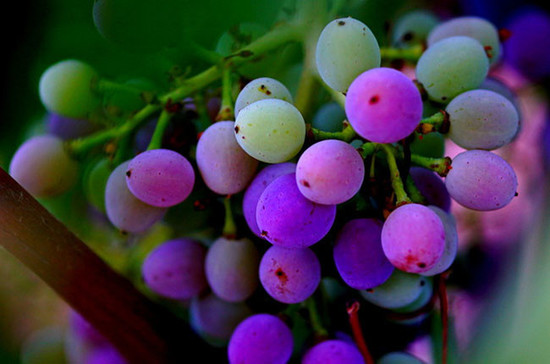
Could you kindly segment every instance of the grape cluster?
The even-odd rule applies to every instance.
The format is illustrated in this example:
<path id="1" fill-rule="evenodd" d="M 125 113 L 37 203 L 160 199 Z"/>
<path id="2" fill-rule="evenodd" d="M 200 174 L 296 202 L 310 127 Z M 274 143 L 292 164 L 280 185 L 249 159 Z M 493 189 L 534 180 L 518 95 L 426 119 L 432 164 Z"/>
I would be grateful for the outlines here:
<path id="1" fill-rule="evenodd" d="M 503 209 L 517 196 L 518 179 L 512 166 L 494 151 L 513 142 L 519 133 L 521 115 L 507 88 L 491 84 L 490 73 L 503 59 L 498 29 L 485 19 L 466 16 L 443 21 L 428 11 L 414 11 L 397 20 L 391 32 L 392 47 L 382 47 L 368 25 L 353 17 L 322 18 L 321 27 L 297 9 L 298 16 L 285 27 L 269 27 L 241 20 L 238 27 L 226 31 L 212 52 L 199 41 L 188 46 L 212 61 L 214 66 L 193 77 L 171 69 L 171 87 L 164 94 L 149 82 L 114 83 L 83 61 L 71 59 L 54 64 L 44 71 L 39 84 L 39 96 L 52 122 L 49 134 L 30 137 L 14 154 L 9 173 L 37 199 L 55 198 L 81 183 L 88 203 L 122 236 L 144 237 L 160 225 L 171 225 L 174 233 L 149 247 L 139 261 L 138 283 L 146 294 L 169 301 L 182 301 L 191 327 L 215 347 L 226 347 L 229 363 L 286 363 L 292 358 L 303 363 L 374 363 L 353 323 L 353 310 L 347 307 L 353 332 L 339 333 L 343 326 L 318 317 L 322 305 L 338 306 L 344 296 L 371 308 L 406 316 L 405 324 L 424 319 L 434 308 L 435 293 L 450 272 L 458 252 L 457 224 L 451 212 L 451 201 L 476 212 Z M 170 4 L 137 10 L 149 14 L 147 24 L 122 18 L 130 4 L 104 0 L 94 3 L 94 21 L 103 37 L 130 50 L 149 51 L 171 46 L 176 41 L 170 28 L 175 20 L 162 14 L 171 12 Z M 302 79 L 312 78 L 325 97 L 317 101 L 284 85 L 283 79 L 265 76 L 276 66 L 268 54 L 285 42 L 295 41 L 297 32 L 307 33 Z M 402 352 L 374 352 L 378 363 L 416 363 L 420 360 Z M 224 211 L 224 219 L 210 219 L 202 231 L 192 219 L 204 211 Z M 443 155 L 444 143 L 449 140 L 465 150 L 452 159 Z M 151 38 L 148 28 L 159 26 L 167 35 L 162 44 Z M 115 349 L 107 346 L 93 355 L 113 356 L 112 363 L 122 361 Z M 74 326 L 81 336 L 98 336 L 83 332 L 85 323 L 76 315 Z M 114 25 L 121 19 L 125 20 L 125 30 L 139 28 L 139 32 L 122 32 Z M 405 61 L 413 71 L 409 73 L 391 61 Z M 216 80 L 221 80 L 218 88 L 209 88 Z"/>

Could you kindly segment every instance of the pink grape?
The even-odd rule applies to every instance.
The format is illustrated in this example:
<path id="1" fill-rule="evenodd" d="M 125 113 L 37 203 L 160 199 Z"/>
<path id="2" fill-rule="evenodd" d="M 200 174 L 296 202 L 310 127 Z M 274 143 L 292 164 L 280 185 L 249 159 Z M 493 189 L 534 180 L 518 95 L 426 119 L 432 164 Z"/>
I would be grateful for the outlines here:
<path id="1" fill-rule="evenodd" d="M 289 304 L 302 302 L 313 294 L 320 282 L 321 278 L 321 265 L 315 253 L 308 248 L 294 249 L 275 246 L 271 246 L 265 253 L 260 263 L 259 270 L 260 282 L 269 295 L 278 301 Z"/>
<path id="2" fill-rule="evenodd" d="M 358 348 L 354 344 L 341 340 L 332 339 L 323 341 L 310 348 L 306 353 L 302 359 L 302 364 L 317 364 L 321 363 L 326 364 L 339 364 L 343 363 L 350 364 L 363 364 L 364 360 L 362 355 Z"/>
<path id="3" fill-rule="evenodd" d="M 348 119 L 355 131 L 361 136 L 372 142 L 383 143 L 393 143 L 405 138 L 413 132 L 422 118 L 422 101 L 420 93 L 412 81 L 402 73 L 390 68 L 381 67 L 368 70 L 357 77 L 350 86 L 346 97 L 345 108 Z"/>
<path id="4" fill-rule="evenodd" d="M 348 201 L 359 191 L 363 182 L 365 173 L 364 162 L 361 156 L 353 146 L 342 141 L 333 139 L 317 142 L 304 151 L 298 161 L 296 169 L 296 178 L 300 192 L 308 199 L 319 204 L 334 205 Z"/>
<path id="5" fill-rule="evenodd" d="M 427 207 L 423 205 L 411 203 L 403 205 L 394 210 L 388 217 L 384 223 L 382 230 L 382 245 L 385 255 L 395 267 L 406 272 L 415 273 L 419 273 L 427 271 L 434 267 L 441 258 L 443 254 L 445 245 L 445 232 L 443 224 L 438 215 Z"/>
<path id="6" fill-rule="evenodd" d="M 182 155 L 174 151 L 166 149 L 152 149 L 139 154 L 130 161 L 126 173 L 126 181 L 132 194 L 142 201 L 150 205 L 158 207 L 170 207 L 182 202 L 188 197 L 192 190 L 195 182 L 195 174 L 191 163 Z"/>
<path id="7" fill-rule="evenodd" d="M 445 248 L 442 257 L 434 267 L 427 271 L 420 273 L 425 276 L 432 276 L 443 272 L 451 266 L 456 257 L 458 249 L 458 236 L 456 222 L 452 214 L 436 206 L 427 206 L 439 216 L 443 224 L 445 231 Z"/>
<path id="8" fill-rule="evenodd" d="M 333 251 L 334 260 L 337 269 L 344 282 L 352 288 L 361 290 L 375 287 L 385 282 L 391 275 L 394 270 L 393 266 L 386 257 L 382 248 L 381 241 L 382 222 L 374 219 L 355 219 L 346 223 L 342 228 L 337 236 Z"/>
<path id="9" fill-rule="evenodd" d="M 451 199 L 444 182 L 435 172 L 422 167 L 414 166 L 410 168 L 409 173 L 419 191 L 426 199 L 429 205 L 435 205 L 446 211 L 450 211 Z"/>
<path id="10" fill-rule="evenodd" d="M 234 135 L 234 122 L 230 121 L 221 121 L 213 124 L 207 128 L 201 136 L 197 144 L 196 155 L 197 164 L 202 177 L 209 189 L 220 195 L 233 194 L 240 192 L 245 189 L 254 176 L 259 163 L 258 161 L 250 156 L 239 146 Z"/>
<path id="11" fill-rule="evenodd" d="M 292 355 L 293 345 L 293 338 L 292 333 L 288 326 L 275 315 L 261 313 L 250 316 L 238 325 L 232 335 L 228 345 L 228 358 L 230 364 L 252 364 L 259 363 L 282 364 L 286 364 Z"/>
<path id="12" fill-rule="evenodd" d="M 516 175 L 512 167 L 501 157 L 494 153 L 488 151 L 478 150 L 470 150 L 459 154 L 452 160 L 452 168 L 446 177 L 445 184 L 449 193 L 454 200 L 465 207 L 475 210 L 486 211 L 499 209 L 504 207 L 510 203 L 516 192 L 518 184 Z"/>
<path id="13" fill-rule="evenodd" d="M 148 254 L 142 265 L 142 275 L 146 285 L 154 292 L 164 297 L 180 300 L 184 300 L 189 299 L 197 295 L 207 288 L 207 283 L 204 271 L 204 264 L 206 253 L 206 248 L 200 243 L 190 239 L 185 238 L 181 238 L 167 241 L 161 244 Z"/>
<path id="14" fill-rule="evenodd" d="M 315 244 L 327 234 L 333 225 L 336 215 L 336 206 L 316 204 L 303 196 L 297 185 L 295 172 L 278 177 L 264 190 L 258 202 L 256 214 L 256 220 L 264 238 L 274 245 L 293 248 L 304 248 Z"/>
<path id="15" fill-rule="evenodd" d="M 248 187 L 247 187 L 243 197 L 243 214 L 248 225 L 252 232 L 259 237 L 261 236 L 261 232 L 258 227 L 256 220 L 256 210 L 259 198 L 265 189 L 273 180 L 282 175 L 295 172 L 296 168 L 296 164 L 291 162 L 281 163 L 268 165 L 259 172 L 254 178 Z"/>

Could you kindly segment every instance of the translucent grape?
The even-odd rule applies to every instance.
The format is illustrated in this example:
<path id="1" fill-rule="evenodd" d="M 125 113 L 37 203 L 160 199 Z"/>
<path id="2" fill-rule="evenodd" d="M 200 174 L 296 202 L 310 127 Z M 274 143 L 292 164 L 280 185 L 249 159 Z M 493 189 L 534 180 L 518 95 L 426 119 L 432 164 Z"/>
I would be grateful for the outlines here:
<path id="1" fill-rule="evenodd" d="M 17 150 L 11 159 L 9 170 L 10 175 L 24 188 L 30 193 L 37 197 L 50 197 L 58 195 L 68 190 L 77 182 L 78 174 L 78 163 L 70 157 L 63 146 L 63 141 L 57 137 L 49 135 L 39 135 L 26 140 Z"/>
<path id="2" fill-rule="evenodd" d="M 321 265 L 315 253 L 308 248 L 298 249 L 294 249 L 275 246 L 271 246 L 264 254 L 260 262 L 259 271 L 260 282 L 269 295 L 279 302 L 290 304 L 302 302 L 312 295 L 320 283 L 321 277 Z"/>
<path id="3" fill-rule="evenodd" d="M 371 30 L 364 24 L 360 21 L 350 17 L 344 18 L 336 19 L 327 24 L 321 33 L 317 43 L 315 56 L 317 68 L 320 75 L 324 82 L 336 91 L 345 92 L 356 77 L 364 71 L 380 66 L 381 61 L 380 50 L 377 40 Z"/>
<path id="4" fill-rule="evenodd" d="M 424 205 L 410 203 L 401 206 L 392 211 L 384 223 L 382 230 L 382 245 L 385 255 L 395 267 L 401 270 L 412 273 L 418 273 L 427 271 L 434 267 L 441 258 L 443 254 L 445 245 L 445 234 L 443 224 L 437 214 Z"/>
<path id="5" fill-rule="evenodd" d="M 412 81 L 402 73 L 394 69 L 382 67 L 366 71 L 353 80 L 346 97 L 345 108 L 348 119 L 355 131 L 361 136 L 373 142 L 382 143 L 390 143 L 398 141 L 410 135 L 416 128 L 422 116 L 422 101 L 420 93 Z"/>
<path id="6" fill-rule="evenodd" d="M 383 284 L 391 275 L 394 270 L 393 266 L 388 260 L 384 254 L 381 244 L 381 238 L 382 222 L 374 219 L 355 219 L 346 223 L 340 231 L 336 239 L 333 250 L 333 255 L 336 267 L 340 275 L 346 284 L 355 289 L 359 290 L 372 288 Z"/>
<path id="7" fill-rule="evenodd" d="M 49 113 L 47 120 L 48 125 L 47 126 L 48 132 L 64 140 L 74 139 L 88 135 L 98 130 L 98 126 L 86 120 L 80 120 L 66 117 L 53 113 Z"/>
<path id="8" fill-rule="evenodd" d="M 184 201 L 189 195 L 194 187 L 195 179 L 195 174 L 191 163 L 182 155 L 176 152 L 166 149 L 152 149 L 139 154 L 130 161 L 126 173 L 126 180 L 128 187 L 132 194 L 142 201 L 150 205 L 158 207 L 171 207 Z"/>
<path id="9" fill-rule="evenodd" d="M 453 142 L 465 149 L 478 149 L 491 150 L 499 148 L 509 143 L 516 134 L 519 126 L 519 116 L 517 111 L 513 104 L 505 97 L 495 92 L 487 90 L 472 90 L 463 93 L 454 98 L 447 106 L 446 110 L 449 115 L 450 123 L 450 127 L 448 135 Z"/>
<path id="10" fill-rule="evenodd" d="M 429 33 L 439 22 L 438 17 L 430 11 L 424 10 L 413 10 L 402 15 L 396 20 L 391 32 L 392 42 L 395 47 L 402 48 L 407 48 L 413 45 L 424 43 Z"/>
<path id="11" fill-rule="evenodd" d="M 369 289 L 360 291 L 362 297 L 369 302 L 377 306 L 389 309 L 395 309 L 404 307 L 412 303 L 418 299 L 422 291 L 422 287 L 426 285 L 428 279 L 417 274 L 407 273 L 396 269 L 392 273 L 390 277 L 382 284 L 376 287 Z"/>
<path id="12" fill-rule="evenodd" d="M 463 36 L 454 36 L 443 39 L 429 47 L 422 55 L 419 60 L 416 67 L 416 77 L 428 94 L 429 98 L 435 101 L 446 103 L 462 92 L 478 87 L 488 74 L 489 64 L 488 58 L 483 47 L 479 42 L 472 38 Z"/>
<path id="13" fill-rule="evenodd" d="M 261 195 L 268 185 L 279 176 L 290 173 L 295 173 L 296 167 L 295 163 L 288 162 L 284 163 L 268 165 L 259 172 L 254 178 L 246 190 L 243 197 L 243 214 L 248 225 L 252 232 L 259 237 L 261 236 L 261 232 L 258 227 L 256 220 L 256 209 Z"/>
<path id="14" fill-rule="evenodd" d="M 145 231 L 162 218 L 166 212 L 166 208 L 161 208 L 146 204 L 134 196 L 128 188 L 126 181 L 126 173 L 130 161 L 126 161 L 115 168 L 112 172 L 107 181 L 105 192 L 105 204 L 107 216 L 113 225 L 124 232 L 135 233 L 140 233 Z"/>
<path id="15" fill-rule="evenodd" d="M 241 110 L 236 118 L 235 127 L 235 136 L 240 146 L 250 155 L 254 158 L 267 163 L 279 163 L 287 161 L 294 157 L 301 149 L 305 141 L 305 122 L 300 112 L 291 104 L 285 101 L 276 99 L 259 100 Z"/>
<path id="16" fill-rule="evenodd" d="M 482 18 L 474 16 L 463 16 L 453 18 L 442 23 L 433 28 L 427 39 L 428 47 L 430 47 L 435 43 L 443 39 L 454 36 L 465 36 L 470 37 L 478 41 L 484 48 L 489 58 L 491 65 L 495 64 L 500 60 L 501 50 L 499 35 L 497 28 L 490 22 Z"/>
<path id="17" fill-rule="evenodd" d="M 105 190 L 107 181 L 112 171 L 111 166 L 111 161 L 107 158 L 101 158 L 90 166 L 89 169 L 85 175 L 83 185 L 84 192 L 89 203 L 101 212 L 105 212 Z"/>
<path id="18" fill-rule="evenodd" d="M 314 128 L 324 131 L 331 132 L 338 132 L 342 130 L 343 126 L 343 122 L 346 118 L 345 110 L 338 103 L 334 102 L 331 102 L 324 104 L 318 109 L 314 115 L 311 123 Z"/>
<path id="19" fill-rule="evenodd" d="M 432 276 L 446 271 L 453 263 L 456 257 L 458 249 L 458 236 L 455 218 L 447 210 L 447 212 L 436 206 L 427 206 L 439 216 L 443 224 L 445 232 L 445 246 L 443 254 L 441 258 L 432 269 L 419 274 L 426 276 Z"/>
<path id="20" fill-rule="evenodd" d="M 70 59 L 62 61 L 50 66 L 41 76 L 39 83 L 39 95 L 42 103 L 48 111 L 70 118 L 77 119 L 86 119 L 90 113 L 101 107 L 101 100 L 98 96 L 92 89 L 92 83 L 98 79 L 99 75 L 92 67 L 82 61 Z"/>
<path id="21" fill-rule="evenodd" d="M 205 263 L 206 278 L 213 292 L 219 297 L 230 302 L 240 302 L 244 301 L 251 296 L 257 287 L 259 281 L 258 274 L 258 269 L 260 258 L 259 253 L 253 242 L 248 239 L 244 239 L 236 240 L 220 237 L 212 244 L 208 250 Z"/>
<path id="22" fill-rule="evenodd" d="M 299 190 L 308 199 L 319 204 L 334 205 L 349 201 L 360 189 L 364 179 L 365 171 L 363 159 L 356 149 L 349 144 L 339 140 L 332 139 L 320 141 L 312 145 L 302 153 L 297 163 L 296 172 L 296 178 Z"/>
<path id="23" fill-rule="evenodd" d="M 377 364 L 422 364 L 425 363 L 414 356 L 408 353 L 404 352 L 391 352 L 384 355 L 378 359 Z"/>
<path id="24" fill-rule="evenodd" d="M 234 331 L 228 345 L 228 358 L 230 364 L 248 364 L 259 363 L 282 364 L 286 364 L 292 355 L 293 347 L 293 339 L 292 332 L 281 319 L 273 315 L 260 313 L 251 316 L 242 321 Z"/>
<path id="25" fill-rule="evenodd" d="M 362 355 L 358 348 L 354 344 L 341 340 L 331 339 L 333 340 L 326 340 L 319 343 L 312 347 L 307 351 L 302 359 L 302 364 L 316 364 L 320 363 L 329 364 L 339 364 L 343 363 L 350 364 L 363 364 L 364 360 Z"/>
<path id="26" fill-rule="evenodd" d="M 256 214 L 256 220 L 262 236 L 271 243 L 278 246 L 294 248 L 302 248 L 310 246 L 322 239 L 330 230 L 334 222 L 336 214 L 336 206 L 316 204 L 303 196 L 298 188 L 296 181 L 296 175 L 292 173 L 283 175 L 275 179 L 262 193 L 258 202 Z"/>
<path id="27" fill-rule="evenodd" d="M 469 150 L 459 154 L 453 159 L 452 168 L 446 177 L 445 182 L 446 188 L 453 199 L 460 204 L 471 209 L 485 211 L 499 209 L 505 207 L 512 199 L 516 193 L 518 184 L 516 175 L 512 167 L 501 157 L 496 154 L 487 151 L 479 150 Z"/>
<path id="28" fill-rule="evenodd" d="M 245 189 L 254 176 L 258 166 L 258 161 L 243 151 L 237 142 L 234 135 L 234 122 L 230 121 L 220 121 L 209 126 L 202 134 L 197 144 L 196 155 L 196 161 L 203 180 L 210 190 L 220 195 L 233 194 L 240 192 Z"/>
<path id="29" fill-rule="evenodd" d="M 410 168 L 409 173 L 418 190 L 425 198 L 428 204 L 437 206 L 446 211 L 449 211 L 451 206 L 451 199 L 444 182 L 435 172 L 422 167 L 414 166 Z"/>
<path id="30" fill-rule="evenodd" d="M 266 77 L 258 78 L 251 81 L 240 91 L 235 102 L 234 112 L 236 117 L 242 109 L 251 104 L 257 101 L 267 99 L 277 99 L 286 101 L 292 104 L 293 100 L 292 96 L 286 86 L 276 79 Z"/>
<path id="31" fill-rule="evenodd" d="M 142 275 L 145 283 L 151 290 L 160 295 L 172 299 L 185 300 L 193 297 L 199 294 L 207 287 L 207 283 L 204 272 L 204 265 L 206 253 L 206 248 L 196 241 L 184 238 L 167 241 L 159 245 L 152 251 L 147 256 L 142 265 Z"/>

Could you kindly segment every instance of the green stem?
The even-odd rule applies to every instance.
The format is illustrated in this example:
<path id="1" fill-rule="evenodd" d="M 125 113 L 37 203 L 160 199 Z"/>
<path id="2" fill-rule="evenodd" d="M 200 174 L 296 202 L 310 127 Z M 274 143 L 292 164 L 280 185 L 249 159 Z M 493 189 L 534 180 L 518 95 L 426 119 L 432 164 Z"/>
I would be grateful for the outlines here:
<path id="1" fill-rule="evenodd" d="M 169 124 L 173 114 L 165 109 L 161 113 L 159 117 L 153 134 L 150 142 L 146 150 L 158 149 L 162 147 L 162 142 L 165 131 Z"/>
<path id="2" fill-rule="evenodd" d="M 414 181 L 410 174 L 409 174 L 406 179 L 405 183 L 406 189 L 411 200 L 415 203 L 423 204 L 427 203 L 425 198 L 421 193 L 414 182 Z"/>
<path id="3" fill-rule="evenodd" d="M 452 167 L 451 166 L 452 160 L 448 157 L 438 158 L 434 158 L 422 156 L 415 154 L 411 154 L 411 162 L 416 165 L 429 169 L 437 173 L 442 177 L 445 177 L 449 171 Z"/>
<path id="4" fill-rule="evenodd" d="M 396 196 L 396 207 L 404 204 L 412 202 L 405 191 L 404 187 L 396 161 L 395 152 L 391 146 L 387 144 L 378 144 L 380 147 L 386 153 L 388 165 L 389 167 L 392 186 Z"/>
<path id="5" fill-rule="evenodd" d="M 384 47 L 380 49 L 381 57 L 384 61 L 401 60 L 412 62 L 417 62 L 420 57 L 423 53 L 424 49 L 423 45 L 419 44 L 406 48 L 400 48 Z"/>
<path id="6" fill-rule="evenodd" d="M 234 219 L 232 211 L 231 204 L 230 195 L 227 195 L 224 199 L 225 216 L 225 220 L 222 235 L 229 239 L 235 239 L 237 234 L 237 228 Z"/>
<path id="7" fill-rule="evenodd" d="M 233 90 L 232 73 L 229 67 L 224 66 L 222 74 L 222 93 L 221 106 L 218 114 L 216 118 L 217 121 L 235 120 L 233 95 L 232 94 Z"/>
<path id="8" fill-rule="evenodd" d="M 305 302 L 305 304 L 308 310 L 310 322 L 316 338 L 324 338 L 328 337 L 328 331 L 323 327 L 321 319 L 318 312 L 316 303 L 313 297 L 309 297 Z"/>
<path id="9" fill-rule="evenodd" d="M 450 123 L 449 116 L 447 112 L 441 109 L 440 111 L 428 117 L 422 119 L 416 129 L 417 132 L 423 134 L 427 134 L 431 132 L 435 132 L 446 133 L 449 131 Z"/>
<path id="10" fill-rule="evenodd" d="M 348 122 L 345 119 L 343 122 L 343 127 L 342 131 L 338 132 L 328 132 L 320 130 L 310 126 L 308 123 L 308 130 L 307 132 L 309 136 L 315 140 L 319 140 L 336 139 L 348 142 L 352 141 L 355 138 L 356 134 L 354 130 Z"/>
<path id="11" fill-rule="evenodd" d="M 358 150 L 362 157 L 364 159 L 371 155 L 375 155 L 374 154 L 379 148 L 377 143 L 369 142 L 365 142 L 362 146 L 358 148 Z M 370 167 L 373 168 L 375 167 Z"/>

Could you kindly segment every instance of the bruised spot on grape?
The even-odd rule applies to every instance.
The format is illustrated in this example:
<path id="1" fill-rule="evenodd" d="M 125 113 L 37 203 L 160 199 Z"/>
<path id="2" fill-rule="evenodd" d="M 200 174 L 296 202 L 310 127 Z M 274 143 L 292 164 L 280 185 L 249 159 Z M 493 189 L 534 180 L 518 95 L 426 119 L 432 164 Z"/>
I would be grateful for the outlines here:
<path id="1" fill-rule="evenodd" d="M 409 31 L 410 32 L 406 32 L 402 37 L 402 40 L 407 42 L 412 40 L 414 36 L 414 33 Z"/>
<path id="2" fill-rule="evenodd" d="M 484 49 L 488 58 L 491 59 L 493 56 L 493 48 L 490 46 L 484 46 Z"/>
<path id="3" fill-rule="evenodd" d="M 420 286 L 424 286 L 425 285 L 425 281 L 423 280 L 420 281 Z"/>
<path id="4" fill-rule="evenodd" d="M 445 96 L 443 96 L 441 97 L 442 101 L 448 100 L 447 99 L 447 97 Z"/>
<path id="5" fill-rule="evenodd" d="M 305 180 L 301 180 L 300 183 L 305 187 L 309 188 L 310 186 L 309 182 Z"/>
<path id="6" fill-rule="evenodd" d="M 426 266 L 426 264 L 422 262 L 418 262 L 420 263 L 417 263 L 417 266 L 420 268 L 425 268 Z"/>
<path id="7" fill-rule="evenodd" d="M 288 278 L 285 272 L 279 267 L 275 272 L 275 274 L 278 278 L 280 282 L 280 283 L 284 285 L 288 280 Z"/>
<path id="8" fill-rule="evenodd" d="M 344 26 L 346 24 L 345 21 L 341 20 L 336 23 L 340 26 Z"/>
<path id="9" fill-rule="evenodd" d="M 268 237 L 268 232 L 264 230 L 262 230 L 260 235 L 262 236 L 260 237 Z"/>
<path id="10" fill-rule="evenodd" d="M 380 98 L 378 95 L 375 95 L 370 98 L 369 103 L 371 105 L 375 104 L 379 102 Z"/>
<path id="11" fill-rule="evenodd" d="M 238 134 L 240 129 L 239 130 L 239 126 L 235 126 L 234 129 L 235 133 Z"/>
<path id="12" fill-rule="evenodd" d="M 370 293 L 374 292 L 375 291 L 371 288 L 365 290 Z"/>
<path id="13" fill-rule="evenodd" d="M 515 192 L 514 196 L 516 197 L 520 194 L 518 192 Z"/>
<path id="14" fill-rule="evenodd" d="M 127 177 L 130 178 L 132 173 L 132 170 L 131 169 L 127 171 L 126 174 Z"/>
<path id="15" fill-rule="evenodd" d="M 266 94 L 267 95 L 271 95 L 272 93 L 266 86 L 262 84 L 261 86 L 260 84 L 259 91 Z"/>

